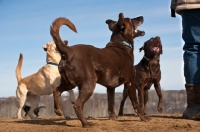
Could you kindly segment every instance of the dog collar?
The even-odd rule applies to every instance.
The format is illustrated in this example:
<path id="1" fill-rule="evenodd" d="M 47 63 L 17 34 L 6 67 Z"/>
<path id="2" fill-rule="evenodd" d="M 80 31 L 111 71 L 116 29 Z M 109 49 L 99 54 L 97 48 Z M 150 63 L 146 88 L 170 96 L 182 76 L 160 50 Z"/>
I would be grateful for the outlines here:
<path id="1" fill-rule="evenodd" d="M 58 66 L 58 64 L 53 62 L 47 62 L 47 64 L 49 64 L 53 65 Z"/>
<path id="2" fill-rule="evenodd" d="M 150 59 L 144 55 L 143 58 L 147 60 L 148 61 L 152 60 L 154 59 Z M 158 57 L 158 61 L 160 58 L 161 57 Z"/>
<path id="3" fill-rule="evenodd" d="M 112 41 L 120 44 L 121 44 L 130 48 L 132 48 L 132 47 L 131 43 L 129 43 L 125 41 Z"/>
<path id="4" fill-rule="evenodd" d="M 132 48 L 132 45 L 129 43 L 125 41 L 121 41 L 123 42 L 119 42 L 122 44 L 131 48 Z"/>
<path id="5" fill-rule="evenodd" d="M 149 57 L 148 59 L 145 55 L 142 57 L 148 61 L 150 61 Z"/>

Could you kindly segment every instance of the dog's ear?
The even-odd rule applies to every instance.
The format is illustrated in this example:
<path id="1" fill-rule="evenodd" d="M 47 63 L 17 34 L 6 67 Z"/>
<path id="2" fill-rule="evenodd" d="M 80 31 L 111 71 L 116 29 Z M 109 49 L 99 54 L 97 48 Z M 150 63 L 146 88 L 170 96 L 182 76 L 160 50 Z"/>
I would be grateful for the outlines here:
<path id="1" fill-rule="evenodd" d="M 117 24 L 120 28 L 120 29 L 124 29 L 124 16 L 122 12 L 121 14 L 120 12 L 119 17 Z"/>
<path id="2" fill-rule="evenodd" d="M 62 41 L 67 45 L 68 45 L 68 41 L 66 40 Z"/>
<path id="3" fill-rule="evenodd" d="M 140 49 L 139 47 L 139 51 L 140 53 L 143 49 L 144 51 L 144 47 L 143 45 Z"/>
<path id="4" fill-rule="evenodd" d="M 143 46 L 140 48 L 139 47 L 139 52 L 140 52 L 145 49 L 145 46 L 147 42 L 145 42 Z"/>
<path id="5" fill-rule="evenodd" d="M 114 26 L 116 23 L 117 22 L 110 19 L 109 19 L 105 21 L 107 22 L 105 23 L 107 23 L 110 30 L 113 31 Z"/>
<path id="6" fill-rule="evenodd" d="M 137 28 L 137 27 L 141 25 L 143 22 L 144 21 L 143 16 L 140 16 L 132 19 L 131 20 L 135 27 L 136 30 Z"/>
<path id="7" fill-rule="evenodd" d="M 119 18 L 117 22 L 110 19 L 106 20 L 106 22 L 108 25 L 110 30 L 113 31 L 117 23 L 117 26 L 121 28 L 122 29 L 124 29 L 123 22 L 124 24 L 124 17 L 123 13 L 120 13 L 119 16 Z"/>
<path id="8" fill-rule="evenodd" d="M 161 43 L 161 50 L 160 54 L 163 54 L 162 45 Z"/>

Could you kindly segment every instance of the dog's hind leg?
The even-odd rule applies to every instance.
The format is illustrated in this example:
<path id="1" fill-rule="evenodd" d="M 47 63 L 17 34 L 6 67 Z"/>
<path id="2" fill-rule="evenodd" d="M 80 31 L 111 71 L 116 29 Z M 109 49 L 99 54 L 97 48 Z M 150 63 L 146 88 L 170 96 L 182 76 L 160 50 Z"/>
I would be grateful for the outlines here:
<path id="1" fill-rule="evenodd" d="M 122 101 L 121 99 L 120 107 L 119 111 L 118 116 L 123 116 L 124 113 L 123 112 L 124 104 L 128 96 L 128 95 L 126 87 L 124 87 Z"/>
<path id="2" fill-rule="evenodd" d="M 28 91 L 27 96 L 27 97 L 26 101 L 30 103 L 30 110 L 28 112 L 28 116 L 32 119 L 36 119 L 38 118 L 34 117 L 33 113 L 34 115 L 34 110 L 38 108 L 39 103 L 40 99 L 40 96 L 31 92 L 32 91 Z"/>
<path id="3" fill-rule="evenodd" d="M 22 115 L 21 117 L 21 112 L 23 107 L 26 100 L 26 96 L 28 91 L 26 88 L 20 87 L 18 86 L 17 90 L 16 91 L 16 95 L 19 100 L 18 104 L 18 108 L 17 117 L 19 120 L 23 120 Z"/>
<path id="4" fill-rule="evenodd" d="M 74 91 L 72 90 L 67 90 L 67 91 L 69 94 L 70 100 L 72 104 L 75 104 L 75 98 Z M 65 107 L 63 110 L 64 115 L 66 119 L 70 119 L 71 118 L 69 114 L 64 112 L 64 111 L 68 111 L 65 109 L 67 107 Z"/>
<path id="5" fill-rule="evenodd" d="M 115 88 L 107 88 L 107 92 L 108 104 L 108 109 L 109 119 L 116 120 L 117 117 L 114 110 L 115 106 L 115 99 L 114 101 L 115 97 Z"/>
<path id="6" fill-rule="evenodd" d="M 144 109 L 144 105 L 145 95 L 145 91 L 143 87 L 139 87 L 141 88 L 138 88 L 138 93 L 139 103 L 142 113 L 144 113 L 145 115 Z"/>
<path id="7" fill-rule="evenodd" d="M 146 110 L 146 105 L 148 101 L 148 90 L 144 90 L 144 98 L 143 96 L 144 100 L 144 110 L 143 110 L 145 115 L 147 115 Z M 148 119 L 151 119 L 149 116 Z"/>
<path id="8" fill-rule="evenodd" d="M 30 111 L 30 106 L 25 105 L 24 104 L 23 109 L 25 113 L 25 117 L 26 119 L 29 109 Z"/>
<path id="9" fill-rule="evenodd" d="M 53 93 L 54 103 L 54 113 L 55 111 L 56 115 L 61 116 L 63 115 L 62 110 L 61 112 L 60 101 L 60 97 L 63 91 L 65 91 L 66 85 L 62 83 L 57 87 L 58 88 L 53 89 Z"/>
<path id="10" fill-rule="evenodd" d="M 60 97 L 62 93 L 62 92 L 67 91 L 69 92 L 70 96 L 71 103 L 74 99 L 75 100 L 74 94 L 73 90 L 70 90 L 76 87 L 75 86 L 67 82 L 67 84 L 65 81 L 62 77 L 61 75 L 60 85 L 54 89 L 53 90 L 54 107 L 54 112 L 57 114 L 55 115 L 62 116 L 63 114 L 61 110 L 60 103 L 61 105 L 60 101 Z"/>
<path id="11" fill-rule="evenodd" d="M 83 127 L 87 127 L 93 125 L 93 123 L 89 122 L 88 123 L 86 119 L 83 115 L 83 108 L 86 101 L 90 98 L 93 93 L 93 91 L 95 87 L 95 83 L 91 84 L 92 83 L 88 83 L 86 82 L 85 84 L 80 87 L 79 88 L 79 95 L 74 105 L 74 109 L 77 116 L 81 122 Z"/>
<path id="12" fill-rule="evenodd" d="M 75 91 L 71 90 L 66 91 L 69 93 L 71 103 L 74 104 L 75 102 L 75 97 L 74 92 Z"/>

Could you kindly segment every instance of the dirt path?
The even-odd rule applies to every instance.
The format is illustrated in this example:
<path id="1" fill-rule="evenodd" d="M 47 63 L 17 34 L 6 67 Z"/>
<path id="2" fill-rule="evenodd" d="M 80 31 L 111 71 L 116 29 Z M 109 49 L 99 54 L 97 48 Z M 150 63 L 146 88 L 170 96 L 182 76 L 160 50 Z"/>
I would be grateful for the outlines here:
<path id="1" fill-rule="evenodd" d="M 200 121 L 197 121 L 181 119 L 181 115 L 152 115 L 150 121 L 148 122 L 142 122 L 138 117 L 132 116 L 128 116 L 118 117 L 117 121 L 108 120 L 108 118 L 103 118 L 87 119 L 91 122 L 95 123 L 95 125 L 91 127 L 87 128 L 82 128 L 82 126 L 80 122 L 77 118 L 73 118 L 69 120 L 66 120 L 62 117 L 49 117 L 43 118 L 40 120 L 30 120 L 28 119 L 23 121 L 19 121 L 15 118 L 0 118 L 0 132 L 55 132 L 89 132 L 188 132 L 186 131 L 195 132 L 200 132 Z"/>

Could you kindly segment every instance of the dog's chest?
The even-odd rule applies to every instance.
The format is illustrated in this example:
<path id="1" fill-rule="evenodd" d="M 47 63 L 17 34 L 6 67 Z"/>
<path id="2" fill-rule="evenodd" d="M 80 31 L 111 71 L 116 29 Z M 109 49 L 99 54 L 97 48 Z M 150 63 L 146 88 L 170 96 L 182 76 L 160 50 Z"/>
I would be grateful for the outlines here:
<path id="1" fill-rule="evenodd" d="M 161 74 L 160 67 L 158 64 L 154 65 L 149 65 L 151 66 L 145 65 L 146 66 L 139 64 L 135 66 L 136 70 L 136 83 L 137 87 L 142 87 L 146 89 L 150 89 L 151 85 L 154 83 L 159 82 L 161 78 Z"/>
<path id="2" fill-rule="evenodd" d="M 44 90 L 52 92 L 53 88 L 57 87 L 60 83 L 60 78 L 61 78 L 60 74 L 58 70 L 58 67 L 53 65 L 46 65 L 45 67 L 44 65 L 43 71 L 43 75 L 45 79 L 45 85 L 44 89 L 45 88 Z"/>

